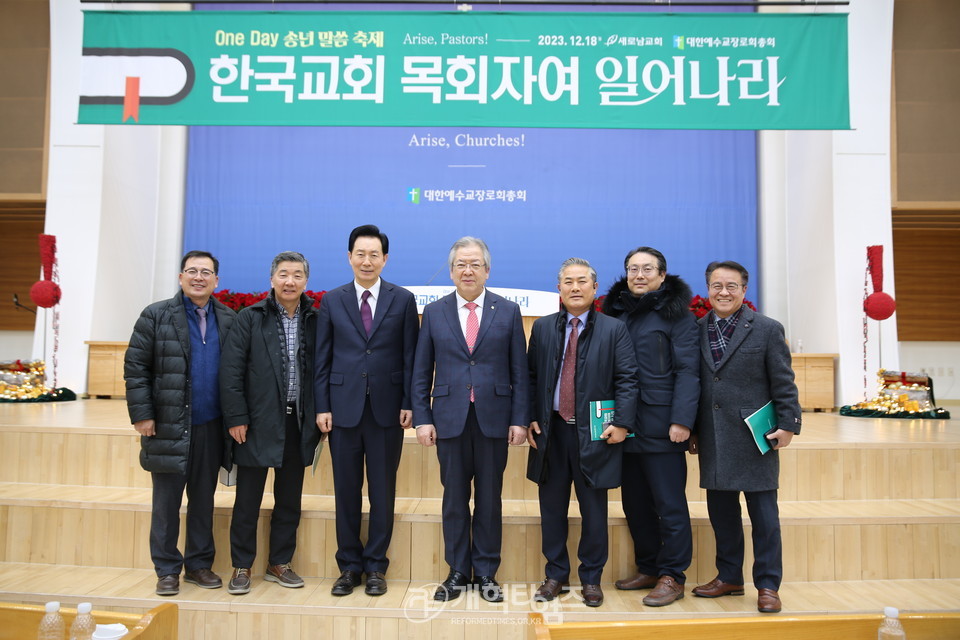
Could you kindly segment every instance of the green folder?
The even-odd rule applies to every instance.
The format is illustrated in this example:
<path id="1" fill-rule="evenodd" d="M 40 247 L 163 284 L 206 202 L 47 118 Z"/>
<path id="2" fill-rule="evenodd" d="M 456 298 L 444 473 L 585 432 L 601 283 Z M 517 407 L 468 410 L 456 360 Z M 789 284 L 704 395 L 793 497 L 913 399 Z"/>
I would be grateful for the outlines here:
<path id="1" fill-rule="evenodd" d="M 771 400 L 769 402 L 749 416 L 743 419 L 752 436 L 761 454 L 765 454 L 773 449 L 765 436 L 777 430 L 777 413 Z"/>
<path id="2" fill-rule="evenodd" d="M 615 410 L 615 400 L 610 400 L 590 401 L 589 405 L 590 415 L 590 428 L 591 440 L 596 441 L 605 439 L 600 436 L 613 418 Z M 628 433 L 627 437 L 634 437 L 635 433 Z"/>

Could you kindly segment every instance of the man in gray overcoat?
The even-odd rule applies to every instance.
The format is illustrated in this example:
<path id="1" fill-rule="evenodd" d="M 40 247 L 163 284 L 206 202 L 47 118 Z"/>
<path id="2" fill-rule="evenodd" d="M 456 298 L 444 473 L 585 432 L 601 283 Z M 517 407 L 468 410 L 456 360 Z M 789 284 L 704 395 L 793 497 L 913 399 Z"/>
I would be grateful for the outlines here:
<path id="1" fill-rule="evenodd" d="M 698 435 L 701 487 L 707 490 L 708 514 L 716 537 L 718 575 L 713 581 L 692 589 L 695 596 L 712 598 L 728 595 L 743 595 L 744 538 L 739 493 L 744 493 L 752 527 L 754 552 L 753 579 L 758 592 L 758 611 L 779 612 L 782 606 L 778 592 L 782 578 L 782 547 L 777 498 L 779 467 L 778 450 L 788 445 L 801 428 L 801 414 L 789 350 L 781 324 L 754 311 L 743 304 L 749 275 L 746 269 L 735 261 L 712 262 L 706 269 L 706 278 L 713 310 L 699 321 L 701 353 L 700 371 L 701 393 L 696 428 Z M 767 435 L 772 449 L 763 455 L 743 420 L 772 400 L 777 418 L 775 430 Z"/>

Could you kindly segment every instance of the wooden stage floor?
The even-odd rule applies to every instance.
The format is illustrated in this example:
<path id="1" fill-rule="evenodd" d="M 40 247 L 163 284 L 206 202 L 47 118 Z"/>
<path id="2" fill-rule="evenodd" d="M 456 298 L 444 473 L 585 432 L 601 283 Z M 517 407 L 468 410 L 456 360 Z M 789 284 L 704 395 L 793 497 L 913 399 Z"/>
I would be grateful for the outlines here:
<path id="1" fill-rule="evenodd" d="M 745 597 L 693 598 L 688 588 L 712 578 L 712 537 L 697 481 L 696 457 L 688 458 L 692 479 L 687 488 L 695 530 L 695 563 L 688 574 L 687 597 L 665 608 L 648 608 L 640 602 L 644 592 L 617 592 L 611 581 L 628 573 L 630 550 L 619 504 L 611 493 L 611 560 L 604 576 L 606 601 L 600 609 L 586 609 L 575 592 L 547 605 L 530 602 L 542 569 L 535 489 L 521 477 L 505 496 L 503 580 L 507 602 L 493 606 L 472 593 L 448 604 L 435 603 L 428 597 L 445 572 L 439 530 L 439 478 L 410 432 L 403 451 L 410 478 L 401 483 L 388 593 L 379 599 L 365 596 L 361 589 L 342 599 L 328 593 L 336 575 L 331 488 L 323 471 L 307 482 L 300 545 L 293 565 L 306 579 L 305 589 L 289 590 L 263 581 L 256 568 L 252 593 L 239 597 L 186 584 L 175 598 L 158 598 L 145 540 L 149 517 L 149 476 L 136 464 L 137 437 L 128 421 L 124 400 L 83 400 L 69 403 L 0 404 L 0 601 L 39 602 L 59 598 L 67 605 L 90 599 L 96 607 L 143 612 L 162 600 L 180 605 L 180 637 L 201 639 L 354 637 L 359 638 L 524 638 L 527 613 L 537 610 L 562 621 L 610 621 L 667 618 L 756 616 L 756 591 L 748 584 Z M 835 413 L 804 413 L 803 431 L 783 453 L 781 504 L 785 549 L 784 616 L 832 613 L 876 613 L 889 604 L 905 611 L 960 611 L 960 420 L 887 420 L 842 417 Z M 215 568 L 225 579 L 230 566 L 226 533 L 232 494 L 222 490 L 217 497 L 219 559 Z M 521 465 L 527 452 L 517 450 L 509 465 Z M 575 540 L 580 527 L 571 525 L 571 537 Z M 946 405 L 956 417 L 960 406 Z"/>

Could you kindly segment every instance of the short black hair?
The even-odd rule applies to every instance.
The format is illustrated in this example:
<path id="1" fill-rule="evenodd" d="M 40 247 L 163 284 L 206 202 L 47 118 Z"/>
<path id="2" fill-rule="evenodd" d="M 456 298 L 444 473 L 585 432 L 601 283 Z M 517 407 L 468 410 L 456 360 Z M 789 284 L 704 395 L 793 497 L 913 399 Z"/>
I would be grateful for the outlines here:
<path id="1" fill-rule="evenodd" d="M 742 280 L 741 284 L 745 287 L 748 283 L 749 277 L 749 273 L 747 269 L 737 262 L 727 260 L 729 261 L 716 261 L 712 262 L 707 266 L 705 274 L 706 283 L 709 285 L 711 276 L 714 271 L 721 268 L 736 271 L 740 273 Z"/>
<path id="2" fill-rule="evenodd" d="M 352 253 L 356 239 L 360 237 L 366 237 L 377 238 L 380 240 L 383 254 L 386 255 L 389 253 L 389 241 L 387 235 L 381 232 L 376 225 L 368 224 L 356 227 L 352 230 L 349 236 L 348 245 L 348 251 Z"/>
<path id="3" fill-rule="evenodd" d="M 658 271 L 661 273 L 665 274 L 667 270 L 667 264 L 664 255 L 659 251 L 653 248 L 645 246 L 641 246 L 628 252 L 624 260 L 624 268 L 626 269 L 631 258 L 638 253 L 646 253 L 655 257 L 657 261 Z"/>
<path id="4" fill-rule="evenodd" d="M 193 250 L 186 253 L 182 258 L 180 267 L 181 272 L 185 269 L 186 263 L 189 259 L 198 258 L 207 258 L 213 261 L 215 275 L 218 275 L 219 269 L 219 261 L 210 253 L 206 251 Z"/>

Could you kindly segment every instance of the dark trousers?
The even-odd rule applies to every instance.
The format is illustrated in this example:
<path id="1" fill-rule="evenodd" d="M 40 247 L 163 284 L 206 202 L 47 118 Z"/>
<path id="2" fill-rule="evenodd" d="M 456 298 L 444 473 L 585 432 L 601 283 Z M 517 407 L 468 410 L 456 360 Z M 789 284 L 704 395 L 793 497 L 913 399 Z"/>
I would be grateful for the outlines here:
<path id="1" fill-rule="evenodd" d="M 581 584 L 599 584 L 604 566 L 608 558 L 607 503 L 607 490 L 588 487 L 580 465 L 579 443 L 576 426 L 568 424 L 555 414 L 551 421 L 546 457 L 546 480 L 539 484 L 539 497 L 542 532 L 542 548 L 546 561 L 545 577 L 564 582 L 568 581 L 571 568 L 567 549 L 568 523 L 567 517 L 570 500 L 570 487 L 572 482 L 579 503 L 582 525 L 578 551 L 580 563 L 578 572 Z"/>
<path id="2" fill-rule="evenodd" d="M 445 560 L 452 569 L 468 575 L 495 577 L 500 564 L 502 529 L 502 481 L 507 459 L 508 438 L 487 438 L 480 429 L 474 407 L 471 403 L 463 433 L 457 438 L 439 439 L 436 444 L 443 490 L 442 511 L 442 526 L 445 548 Z M 474 508 L 472 517 L 470 511 L 471 483 L 474 496 Z"/>
<path id="3" fill-rule="evenodd" d="M 634 545 L 635 561 L 639 572 L 654 576 L 671 575 L 681 584 L 685 583 L 685 571 L 691 563 L 693 551 L 691 522 L 685 492 L 687 470 L 685 452 L 647 453 L 624 453 L 623 457 L 622 485 L 621 490 L 623 507 Z"/>
<path id="4" fill-rule="evenodd" d="M 753 577 L 754 585 L 757 589 L 766 588 L 779 590 L 782 578 L 782 546 L 776 490 L 755 492 L 744 492 L 749 516 L 751 521 L 754 552 Z M 744 538 L 739 492 L 729 491 L 707 490 L 707 502 L 709 518 L 715 535 L 717 548 L 716 563 L 719 579 L 731 584 L 743 584 Z"/>
<path id="5" fill-rule="evenodd" d="M 158 577 L 180 573 L 185 564 L 187 572 L 212 567 L 215 555 L 215 545 L 212 531 L 214 498 L 223 449 L 223 435 L 221 419 L 191 427 L 186 474 L 168 473 L 152 473 L 153 494 L 150 539 L 151 555 Z M 180 527 L 180 509 L 185 488 L 188 497 L 185 554 L 181 554 L 177 546 Z"/>
<path id="6" fill-rule="evenodd" d="M 296 536 L 301 514 L 301 500 L 305 467 L 300 452 L 301 435 L 296 414 L 286 416 L 283 462 L 281 467 L 274 469 L 274 507 L 271 516 L 268 565 L 286 564 L 291 561 L 296 547 Z M 256 557 L 258 520 L 268 469 L 263 467 L 238 466 L 236 492 L 230 531 L 232 565 L 236 568 L 251 568 Z"/>
<path id="7" fill-rule="evenodd" d="M 397 473 L 402 452 L 403 430 L 400 426 L 381 427 L 375 422 L 368 395 L 359 425 L 352 428 L 334 426 L 329 438 L 333 472 L 336 510 L 337 561 L 340 571 L 373 572 L 386 572 L 389 562 L 386 555 L 392 537 Z M 361 540 L 362 492 L 365 460 L 368 494 L 370 506 L 369 525 L 366 546 Z"/>

